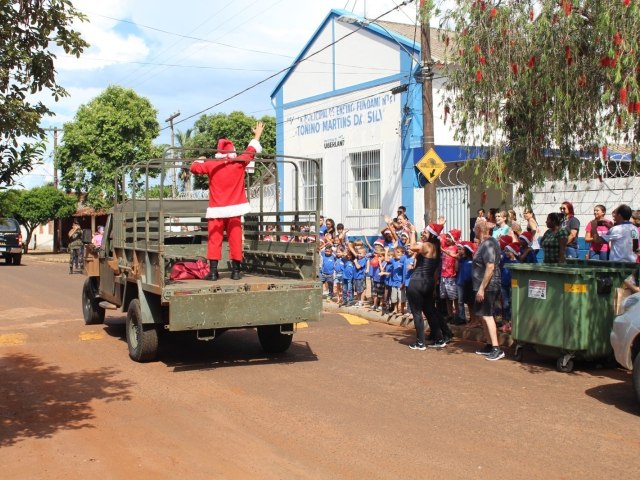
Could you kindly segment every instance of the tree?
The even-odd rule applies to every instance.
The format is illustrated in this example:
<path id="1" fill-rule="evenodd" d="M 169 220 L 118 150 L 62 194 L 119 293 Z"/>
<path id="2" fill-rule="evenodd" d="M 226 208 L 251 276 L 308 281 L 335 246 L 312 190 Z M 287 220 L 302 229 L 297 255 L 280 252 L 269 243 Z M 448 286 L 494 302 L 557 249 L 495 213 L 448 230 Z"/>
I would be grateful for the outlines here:
<path id="1" fill-rule="evenodd" d="M 203 147 L 216 148 L 218 139 L 227 138 L 232 141 L 239 151 L 247 146 L 253 137 L 252 129 L 256 123 L 256 119 L 241 112 L 236 111 L 229 114 L 220 113 L 212 115 L 204 115 L 195 122 L 190 146 L 198 148 Z M 264 154 L 274 154 L 276 143 L 275 117 L 264 116 L 261 120 L 266 125 L 260 140 Z M 195 183 L 197 188 L 207 188 L 206 178 L 197 175 Z M 254 176 L 260 177 L 264 172 L 264 168 L 258 163 Z M 195 150 L 194 156 L 204 152 Z"/>
<path id="2" fill-rule="evenodd" d="M 193 129 L 189 127 L 185 132 L 178 130 L 175 136 L 178 148 L 184 149 L 190 147 Z M 188 166 L 183 166 L 180 170 L 180 178 L 185 192 L 190 193 L 191 191 L 191 173 Z M 179 150 L 177 153 L 177 157 L 183 158 L 190 155 L 188 151 Z"/>
<path id="3" fill-rule="evenodd" d="M 54 114 L 46 105 L 28 96 L 47 90 L 55 100 L 68 96 L 68 92 L 56 82 L 54 61 L 56 56 L 53 50 L 56 46 L 66 53 L 79 56 L 88 45 L 71 26 L 75 20 L 85 21 L 86 17 L 74 8 L 69 0 L 46 1 L 36 0 L 0 1 L 0 189 L 15 184 L 15 177 L 32 169 L 34 164 L 43 156 L 45 132 L 40 125 L 41 119 Z"/>
<path id="4" fill-rule="evenodd" d="M 86 191 L 88 204 L 96 208 L 104 208 L 113 204 L 115 191 L 115 180 L 119 174 L 118 168 L 154 158 L 158 153 L 158 149 L 152 145 L 152 140 L 159 134 L 159 125 L 156 118 L 157 112 L 146 98 L 140 97 L 132 90 L 116 86 L 110 86 L 101 94 L 87 104 L 80 107 L 73 121 L 64 125 L 64 140 L 57 152 L 58 163 L 61 171 L 61 183 L 64 188 L 78 193 Z"/>
<path id="5" fill-rule="evenodd" d="M 26 230 L 25 246 L 29 245 L 33 233 L 37 226 L 45 224 L 52 220 L 70 216 L 76 211 L 77 201 L 75 197 L 66 194 L 49 185 L 26 190 L 9 190 L 3 196 L 6 202 L 0 201 L 0 205 L 7 205 L 7 215 L 14 217 Z"/>
<path id="6" fill-rule="evenodd" d="M 636 171 L 640 137 L 640 89 L 639 84 L 640 60 L 640 2 L 627 0 L 581 0 L 469 1 L 457 0 L 452 8 L 442 12 L 443 25 L 454 30 L 442 32 L 450 62 L 446 68 L 448 79 L 444 113 L 450 114 L 456 138 L 464 144 L 482 147 L 474 169 L 487 183 L 500 186 L 519 181 L 518 193 L 524 195 L 525 204 L 531 201 L 531 189 L 549 179 L 592 178 L 607 159 L 608 145 L 627 144 L 633 152 L 629 170 Z"/>

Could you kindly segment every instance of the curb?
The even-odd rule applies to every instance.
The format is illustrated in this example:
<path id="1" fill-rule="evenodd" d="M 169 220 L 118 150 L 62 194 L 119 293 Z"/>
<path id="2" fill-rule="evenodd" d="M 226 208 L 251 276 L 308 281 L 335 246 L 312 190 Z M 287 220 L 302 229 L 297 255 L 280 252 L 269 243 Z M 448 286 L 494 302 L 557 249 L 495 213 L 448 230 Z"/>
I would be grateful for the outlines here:
<path id="1" fill-rule="evenodd" d="M 60 263 L 69 263 L 69 254 L 37 254 L 28 253 L 22 258 L 26 258 L 30 260 L 34 260 L 39 262 Z"/>
<path id="2" fill-rule="evenodd" d="M 378 312 L 374 312 L 365 307 L 339 307 L 334 303 L 323 299 L 323 312 L 332 313 L 346 313 L 371 321 L 399 327 L 414 329 L 413 322 L 408 315 L 403 317 L 396 314 L 382 314 Z M 448 325 L 453 333 L 455 338 L 481 343 L 485 343 L 483 328 L 471 328 L 466 326 Z M 506 347 L 511 347 L 515 343 L 509 334 L 498 332 L 498 339 L 501 346 Z"/>

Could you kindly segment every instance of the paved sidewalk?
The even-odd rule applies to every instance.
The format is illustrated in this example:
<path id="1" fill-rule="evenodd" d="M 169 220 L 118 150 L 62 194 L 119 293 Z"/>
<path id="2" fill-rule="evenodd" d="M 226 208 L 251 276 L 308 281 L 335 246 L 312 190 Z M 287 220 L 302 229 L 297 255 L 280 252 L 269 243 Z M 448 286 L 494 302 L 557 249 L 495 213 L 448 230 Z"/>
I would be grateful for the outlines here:
<path id="1" fill-rule="evenodd" d="M 396 326 L 414 329 L 413 322 L 409 314 L 402 316 L 395 314 L 382 314 L 381 312 L 372 310 L 368 307 L 340 307 L 334 302 L 323 299 L 323 311 L 333 313 L 346 313 L 360 317 L 370 321 L 378 322 Z M 449 325 L 456 338 L 483 343 L 485 342 L 484 335 L 482 328 L 476 327 Z M 514 342 L 510 335 L 505 333 L 500 332 L 498 333 L 500 345 L 506 347 L 512 346 Z M 428 326 L 426 321 L 424 326 Z"/>

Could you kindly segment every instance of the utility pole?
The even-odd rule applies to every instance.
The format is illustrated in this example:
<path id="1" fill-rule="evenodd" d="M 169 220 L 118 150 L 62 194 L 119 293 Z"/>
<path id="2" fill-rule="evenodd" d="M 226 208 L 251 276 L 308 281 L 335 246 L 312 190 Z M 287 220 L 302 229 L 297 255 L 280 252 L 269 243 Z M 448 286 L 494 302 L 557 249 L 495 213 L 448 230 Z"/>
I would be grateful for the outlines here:
<path id="1" fill-rule="evenodd" d="M 430 26 L 430 16 L 429 7 L 425 5 L 425 0 L 421 0 L 420 5 L 421 27 L 421 58 L 422 66 L 421 70 L 422 92 L 423 132 L 423 153 L 427 153 L 429 149 L 434 147 L 433 99 L 433 77 L 431 51 Z M 424 186 L 424 200 L 425 224 L 436 222 L 437 212 L 437 200 L 435 183 L 426 182 Z"/>
<path id="2" fill-rule="evenodd" d="M 171 155 L 171 159 L 175 158 L 174 155 L 174 129 L 173 120 L 180 115 L 180 112 L 178 111 L 165 120 L 165 122 L 169 122 L 170 126 L 170 143 L 172 148 Z M 175 198 L 177 191 L 177 175 L 175 165 L 172 164 L 172 171 L 173 175 L 172 184 L 172 197 Z"/>
<path id="3" fill-rule="evenodd" d="M 53 185 L 56 190 L 58 189 L 58 183 L 57 160 L 56 158 L 58 142 L 58 130 L 57 126 L 52 128 L 45 128 L 44 130 L 48 132 L 53 132 Z M 53 252 L 58 253 L 61 243 L 61 220 L 60 219 L 56 220 L 53 220 L 54 225 L 53 246 Z"/>

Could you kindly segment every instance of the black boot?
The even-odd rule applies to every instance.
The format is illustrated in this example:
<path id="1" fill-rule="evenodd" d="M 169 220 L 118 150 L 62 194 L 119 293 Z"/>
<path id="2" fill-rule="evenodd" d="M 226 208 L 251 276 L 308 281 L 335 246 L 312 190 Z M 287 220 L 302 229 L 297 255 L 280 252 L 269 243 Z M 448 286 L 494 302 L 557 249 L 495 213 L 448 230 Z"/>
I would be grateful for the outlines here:
<path id="1" fill-rule="evenodd" d="M 215 281 L 219 279 L 218 269 L 217 271 L 218 261 L 216 260 L 210 260 L 209 262 L 210 266 L 210 270 L 209 274 L 205 277 L 205 280 Z"/>
<path id="2" fill-rule="evenodd" d="M 232 260 L 232 266 L 231 279 L 234 280 L 238 280 L 241 278 L 240 271 L 240 262 L 238 261 Z"/>

